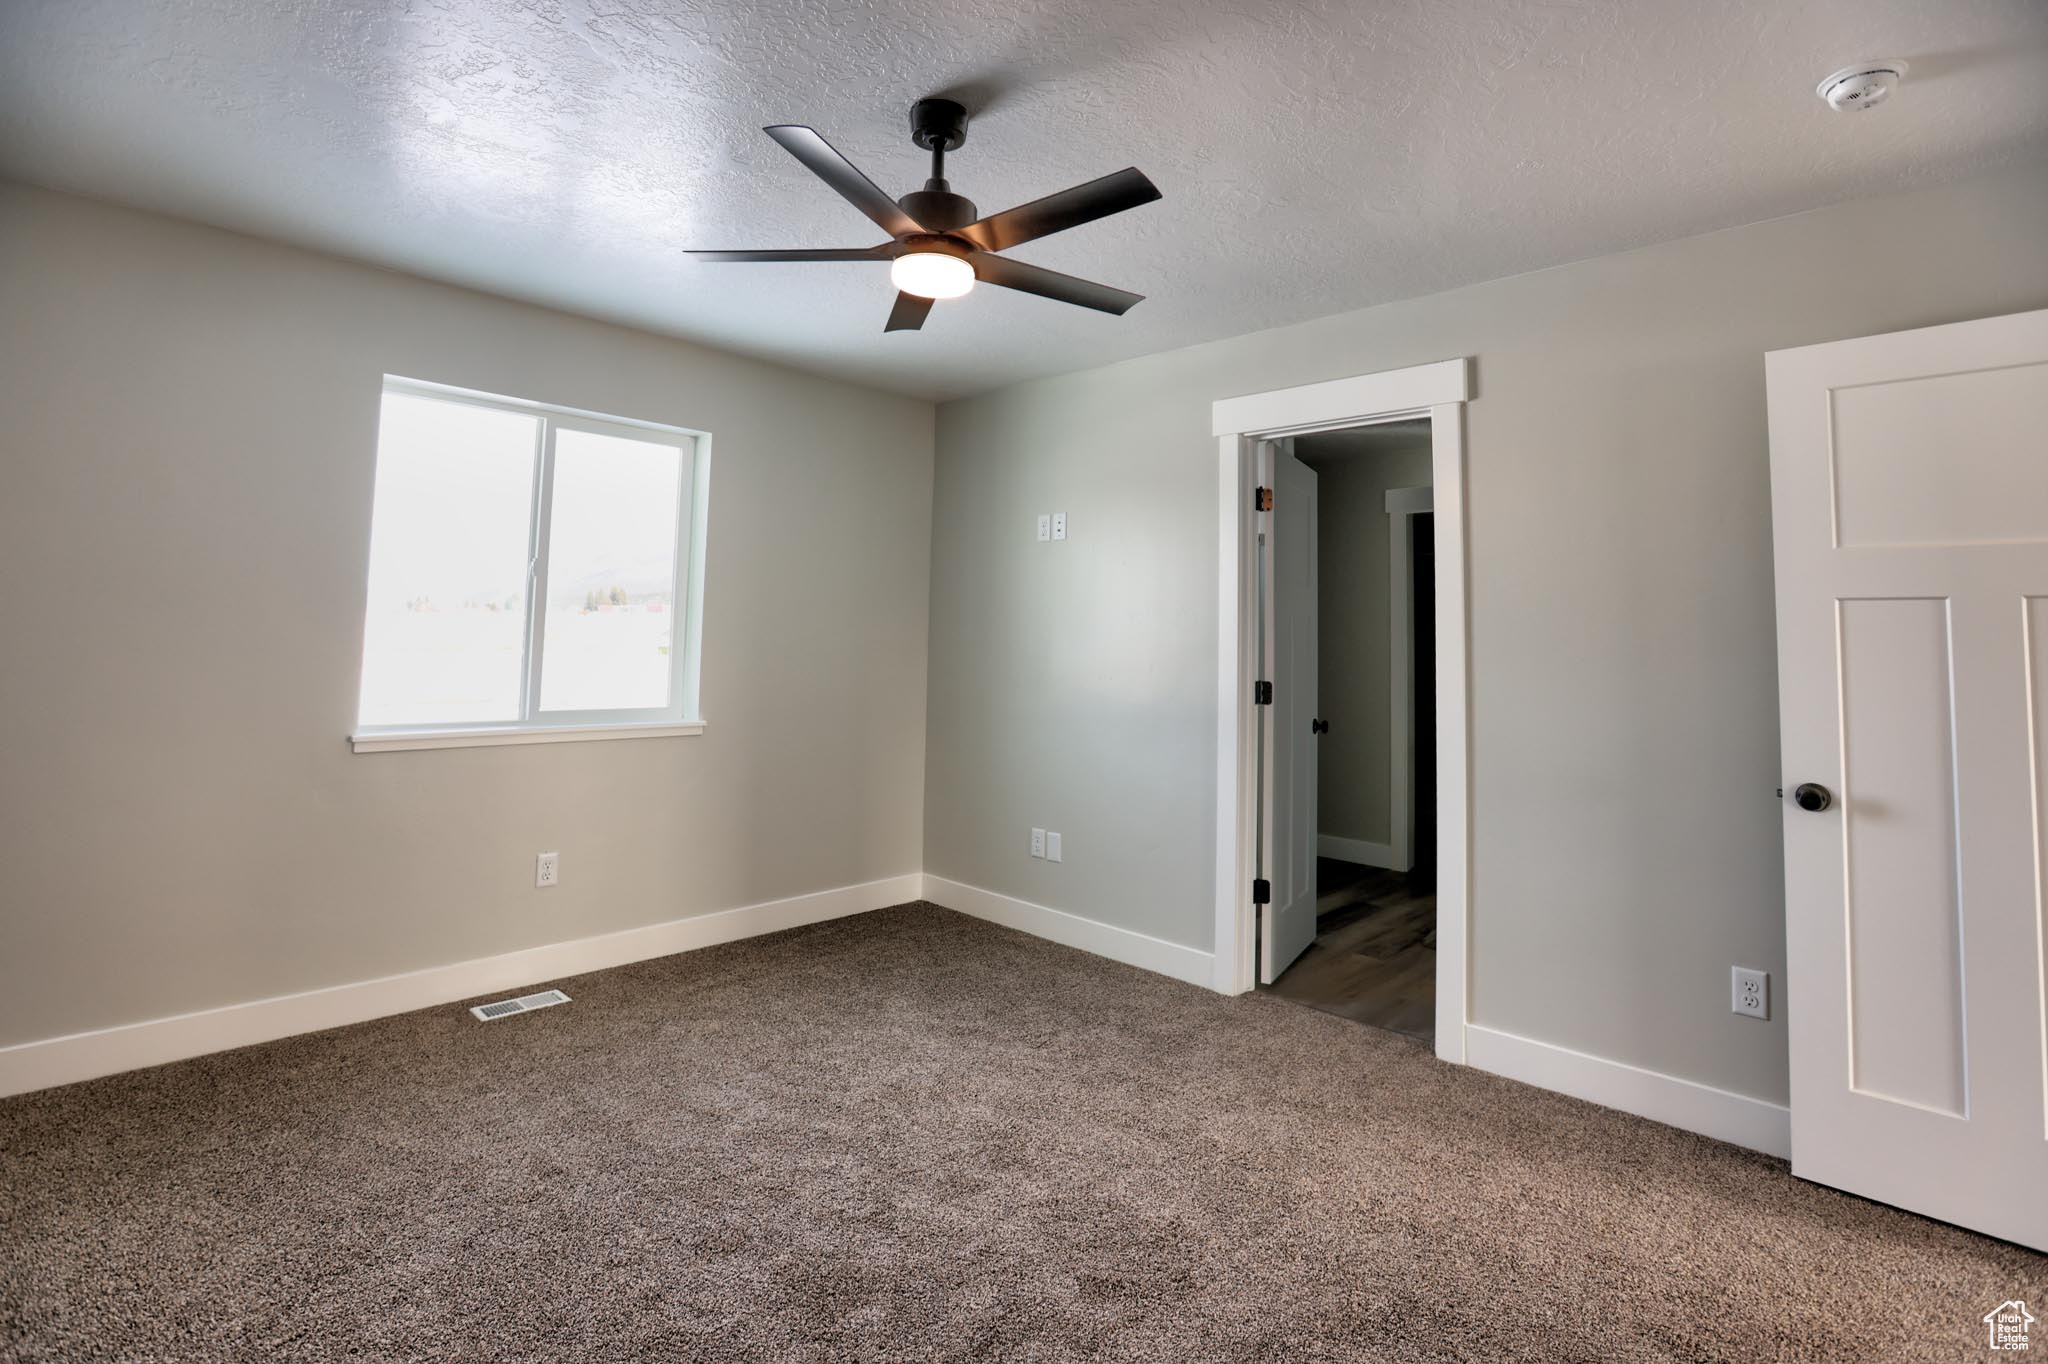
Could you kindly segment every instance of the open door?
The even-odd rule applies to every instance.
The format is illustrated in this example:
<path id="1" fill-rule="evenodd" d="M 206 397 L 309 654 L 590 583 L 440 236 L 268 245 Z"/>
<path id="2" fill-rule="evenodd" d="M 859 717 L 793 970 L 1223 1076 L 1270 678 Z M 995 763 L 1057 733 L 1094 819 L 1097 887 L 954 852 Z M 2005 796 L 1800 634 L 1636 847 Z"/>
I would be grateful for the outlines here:
<path id="1" fill-rule="evenodd" d="M 1273 508 L 1266 518 L 1267 677 L 1273 685 L 1264 728 L 1265 873 L 1270 883 L 1270 901 L 1260 913 L 1261 982 L 1271 984 L 1316 938 L 1317 769 L 1314 726 L 1318 702 L 1318 614 L 1317 474 L 1292 454 L 1290 441 L 1265 443 L 1261 462 L 1271 470 L 1265 485 L 1273 490 Z"/>
<path id="2" fill-rule="evenodd" d="M 1774 352 L 1767 359 L 1780 670 L 1793 1173 L 2035 1248 L 2048 1250 L 2048 1094 L 2044 1094 L 2043 785 L 2048 769 L 2048 311 Z"/>

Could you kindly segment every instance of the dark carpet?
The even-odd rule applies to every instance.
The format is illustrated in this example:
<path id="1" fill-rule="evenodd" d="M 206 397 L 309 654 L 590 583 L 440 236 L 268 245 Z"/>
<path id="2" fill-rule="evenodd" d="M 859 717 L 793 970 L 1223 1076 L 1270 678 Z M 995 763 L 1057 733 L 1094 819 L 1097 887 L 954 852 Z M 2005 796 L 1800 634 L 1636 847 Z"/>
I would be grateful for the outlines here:
<path id="1" fill-rule="evenodd" d="M 1483 1360 L 1926 1360 L 1987 1358 L 1979 1316 L 2012 1297 L 2048 1308 L 2048 1259 L 1791 1179 L 1781 1162 L 1438 1061 L 1413 1042 L 1267 997 L 1224 998 L 928 906 L 909 906 L 562 982 L 573 1004 L 487 1024 L 452 1006 L 0 1102 L 0 1358 L 15 1361 L 142 1361 Z"/>

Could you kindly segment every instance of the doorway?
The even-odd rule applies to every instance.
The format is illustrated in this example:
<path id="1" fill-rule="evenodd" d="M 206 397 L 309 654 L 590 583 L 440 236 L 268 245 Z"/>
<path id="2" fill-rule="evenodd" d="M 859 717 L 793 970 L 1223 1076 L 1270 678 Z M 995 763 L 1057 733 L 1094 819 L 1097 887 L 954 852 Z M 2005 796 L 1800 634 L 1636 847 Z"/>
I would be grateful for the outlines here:
<path id="1" fill-rule="evenodd" d="M 1274 443 L 1275 490 L 1311 504 L 1272 518 L 1266 546 L 1273 591 L 1261 600 L 1288 652 L 1275 666 L 1315 673 L 1314 690 L 1295 686 L 1274 742 L 1294 748 L 1278 765 L 1295 771 L 1293 786 L 1314 791 L 1276 812 L 1276 820 L 1313 819 L 1313 871 L 1296 890 L 1312 893 L 1313 939 L 1263 933 L 1260 979 L 1276 997 L 1433 1043 L 1436 960 L 1433 445 L 1430 420 L 1424 417 L 1302 436 Z"/>
<path id="2" fill-rule="evenodd" d="M 1292 521 L 1304 499 L 1287 497 L 1275 474 L 1307 466 L 1275 460 L 1282 442 L 1372 425 L 1426 421 L 1429 429 L 1431 514 L 1428 564 L 1435 590 L 1424 615 L 1434 628 L 1433 687 L 1409 675 L 1409 694 L 1432 698 L 1434 760 L 1419 798 L 1431 801 L 1431 814 L 1411 823 L 1405 836 L 1433 848 L 1435 942 L 1433 1046 L 1442 1060 L 1466 1060 L 1468 813 L 1466 669 L 1467 633 L 1463 500 L 1464 405 L 1470 390 L 1469 360 L 1454 360 L 1220 400 L 1211 411 L 1220 460 L 1216 923 L 1216 985 L 1232 994 L 1261 984 L 1261 948 L 1284 939 L 1264 960 L 1291 962 L 1317 938 L 1315 872 L 1320 830 L 1306 807 L 1316 801 L 1316 785 L 1302 776 L 1298 742 L 1317 718 L 1315 673 L 1297 654 L 1301 631 L 1315 629 L 1316 611 L 1279 616 L 1267 611 L 1278 571 L 1268 572 L 1267 550 L 1296 553 L 1315 526 Z"/>

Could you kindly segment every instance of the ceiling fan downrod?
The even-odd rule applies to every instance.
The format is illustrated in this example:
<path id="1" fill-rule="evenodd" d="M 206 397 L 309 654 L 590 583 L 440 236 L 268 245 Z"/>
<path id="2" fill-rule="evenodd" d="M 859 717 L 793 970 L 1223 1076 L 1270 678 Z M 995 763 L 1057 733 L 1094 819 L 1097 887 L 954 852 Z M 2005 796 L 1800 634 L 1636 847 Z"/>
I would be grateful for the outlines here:
<path id="1" fill-rule="evenodd" d="M 933 234 L 951 233 L 976 221 L 978 213 L 973 202 L 952 192 L 945 176 L 945 153 L 964 145 L 968 120 L 966 108 L 954 101 L 941 98 L 928 98 L 917 101 L 909 112 L 913 144 L 932 153 L 931 175 L 922 189 L 905 195 L 898 201 L 903 210 Z"/>

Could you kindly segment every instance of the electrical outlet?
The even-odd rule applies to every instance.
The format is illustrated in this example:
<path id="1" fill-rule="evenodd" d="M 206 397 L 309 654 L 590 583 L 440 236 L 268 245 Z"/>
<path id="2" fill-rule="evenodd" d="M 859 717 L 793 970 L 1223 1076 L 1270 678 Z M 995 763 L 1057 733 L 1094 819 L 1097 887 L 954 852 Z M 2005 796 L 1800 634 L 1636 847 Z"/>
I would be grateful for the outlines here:
<path id="1" fill-rule="evenodd" d="M 1051 539 L 1051 517 L 1046 514 L 1040 514 L 1037 518 L 1037 529 L 1036 538 L 1042 543 Z"/>
<path id="2" fill-rule="evenodd" d="M 1732 970 L 1732 991 L 1731 1008 L 1734 1013 L 1764 1019 L 1769 1018 L 1769 976 L 1767 972 L 1737 967 Z"/>
<path id="3" fill-rule="evenodd" d="M 1045 829 L 1033 828 L 1031 832 L 1030 849 L 1031 857 L 1043 859 L 1046 855 L 1047 835 Z"/>
<path id="4" fill-rule="evenodd" d="M 554 887 L 559 881 L 559 852 L 542 852 L 537 856 L 535 884 L 538 888 Z"/>
<path id="5" fill-rule="evenodd" d="M 1045 853 L 1047 860 L 1056 863 L 1062 861 L 1062 838 L 1060 833 L 1055 831 L 1048 831 L 1046 836 Z"/>
<path id="6" fill-rule="evenodd" d="M 1054 512 L 1052 516 L 1051 534 L 1054 541 L 1064 541 L 1067 537 L 1067 525 L 1066 512 Z"/>

